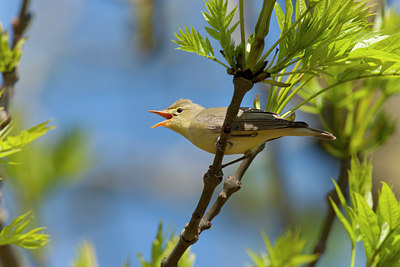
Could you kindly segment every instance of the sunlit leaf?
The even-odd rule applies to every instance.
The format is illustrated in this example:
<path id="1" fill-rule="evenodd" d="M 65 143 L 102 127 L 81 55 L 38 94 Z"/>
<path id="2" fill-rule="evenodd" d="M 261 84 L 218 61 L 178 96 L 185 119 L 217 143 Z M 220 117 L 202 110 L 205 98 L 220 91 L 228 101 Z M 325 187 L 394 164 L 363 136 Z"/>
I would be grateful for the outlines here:
<path id="1" fill-rule="evenodd" d="M 0 235 L 0 246 L 3 245 L 12 244 L 28 249 L 36 249 L 43 246 L 49 242 L 49 236 L 43 233 L 44 227 L 35 228 L 31 230 L 27 231 L 26 229 L 28 225 L 31 221 L 33 217 L 30 211 L 14 219 L 11 224 L 7 225 L 1 230 Z"/>
<path id="2" fill-rule="evenodd" d="M 78 250 L 77 258 L 75 260 L 70 266 L 73 267 L 98 267 L 98 265 L 96 253 L 95 249 L 92 243 L 88 241 L 83 241 Z"/>
<path id="3" fill-rule="evenodd" d="M 400 209 L 398 201 L 397 201 L 395 196 L 392 191 L 386 183 L 382 182 L 382 187 L 378 202 L 379 207 L 379 211 L 383 219 L 389 224 L 390 228 L 391 229 L 395 228 L 399 225 L 400 221 Z"/>

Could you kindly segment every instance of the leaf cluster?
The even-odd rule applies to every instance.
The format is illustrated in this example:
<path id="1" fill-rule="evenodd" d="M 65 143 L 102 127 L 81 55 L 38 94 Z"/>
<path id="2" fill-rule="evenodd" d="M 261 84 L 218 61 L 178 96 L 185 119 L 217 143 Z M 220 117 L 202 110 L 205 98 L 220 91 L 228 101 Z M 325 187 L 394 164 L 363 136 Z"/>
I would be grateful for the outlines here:
<path id="1" fill-rule="evenodd" d="M 170 235 L 168 230 L 163 233 L 163 226 L 161 221 L 158 227 L 157 233 L 152 245 L 151 253 L 151 257 L 150 261 L 145 261 L 142 254 L 140 252 L 137 254 L 140 261 L 142 267 L 156 267 L 160 266 L 160 262 L 171 252 L 179 238 L 176 234 L 172 233 Z M 179 262 L 179 267 L 193 267 L 195 259 L 195 255 L 188 249 L 181 258 Z"/>
<path id="2" fill-rule="evenodd" d="M 176 34 L 178 49 L 196 53 L 216 61 L 228 69 L 228 73 L 237 76 L 241 76 L 254 82 L 263 82 L 271 85 L 266 108 L 268 110 L 281 114 L 291 99 L 302 91 L 306 85 L 322 75 L 333 77 L 336 83 L 328 83 L 311 92 L 301 94 L 304 101 L 282 115 L 286 117 L 301 106 L 311 101 L 322 93 L 339 84 L 369 77 L 378 77 L 396 75 L 400 75 L 400 34 L 393 29 L 385 30 L 386 25 L 392 25 L 387 19 L 379 22 L 373 28 L 368 20 L 371 15 L 365 1 L 345 0 L 326 0 L 314 1 L 296 0 L 295 4 L 290 0 L 286 0 L 284 10 L 277 1 L 264 1 L 253 32 L 247 40 L 244 39 L 244 28 L 243 1 L 239 1 L 239 6 L 227 12 L 227 1 L 219 0 L 206 1 L 207 12 L 202 12 L 210 27 L 205 28 L 208 34 L 219 42 L 222 48 L 221 52 L 228 65 L 226 65 L 215 57 L 210 41 L 193 28 L 189 29 L 185 25 L 185 31 L 180 29 L 180 33 Z M 281 32 L 279 39 L 265 52 L 264 48 L 273 9 L 276 15 Z M 241 39 L 239 44 L 233 43 L 232 32 L 240 26 Z M 240 21 L 233 23 L 234 13 L 239 9 L 240 15 Z M 276 51 L 270 63 L 265 61 L 275 49 Z M 389 17 L 393 20 L 396 16 L 391 12 Z"/>
<path id="3" fill-rule="evenodd" d="M 400 15 L 394 11 L 394 8 L 390 8 L 385 12 L 380 12 L 375 19 L 376 23 L 369 27 L 363 29 L 362 36 L 355 39 L 350 39 L 351 47 L 346 44 L 340 44 L 344 41 L 341 41 L 334 46 L 341 47 L 347 47 L 347 57 L 333 64 L 329 64 L 323 68 L 324 75 L 317 77 L 312 73 L 304 74 L 302 81 L 294 90 L 292 94 L 297 93 L 305 100 L 288 111 L 282 116 L 286 116 L 301 106 L 307 111 L 318 114 L 321 114 L 324 104 L 338 106 L 338 103 L 345 102 L 344 106 L 348 109 L 352 107 L 355 113 L 355 107 L 360 99 L 367 95 L 368 101 L 366 99 L 365 103 L 375 101 L 376 94 L 383 94 L 376 102 L 376 109 L 380 109 L 380 102 L 384 102 L 389 97 L 399 92 L 399 88 L 395 82 L 400 74 L 400 67 L 399 63 L 400 51 L 400 37 L 398 33 L 400 29 Z M 296 72 L 292 80 L 301 77 Z M 356 82 L 359 80 L 364 80 L 364 83 Z M 358 121 L 354 123 L 358 127 Z"/>
<path id="4" fill-rule="evenodd" d="M 339 2 L 328 2 L 320 1 L 312 15 L 305 16 L 304 20 L 308 19 L 313 33 L 323 29 L 323 33 L 316 37 L 314 45 L 304 48 L 299 57 L 289 64 L 296 63 L 291 72 L 285 72 L 285 68 L 280 73 L 270 75 L 279 78 L 277 82 L 281 82 L 282 74 L 289 74 L 284 84 L 290 85 L 282 88 L 271 87 L 267 108 L 280 114 L 292 98 L 298 94 L 305 100 L 282 115 L 284 118 L 300 107 L 307 103 L 314 105 L 315 98 L 327 91 L 337 90 L 337 86 L 353 81 L 373 77 L 381 78 L 399 75 L 400 69 L 398 63 L 400 42 L 398 34 L 378 27 L 381 25 L 386 25 L 391 22 L 381 23 L 372 28 L 365 19 L 369 16 L 364 2 L 350 4 L 351 1 Z M 301 49 L 311 36 L 307 35 L 307 26 L 302 30 L 304 39 L 295 42 L 290 38 L 285 41 L 289 44 L 283 43 L 280 47 L 280 55 L 274 69 L 281 64 L 278 62 L 287 62 L 286 57 L 291 53 L 282 51 L 296 51 L 297 42 Z M 288 36 L 295 38 L 296 34 L 288 30 L 288 33 L 282 41 Z M 302 5 L 296 4 L 296 17 Z M 300 23 L 296 27 L 299 31 L 306 23 Z M 336 23 L 338 19 L 346 22 L 341 25 Z M 286 7 L 285 16 L 292 13 Z M 315 79 L 322 79 L 323 81 L 316 85 Z M 336 21 L 333 25 L 328 26 L 328 21 Z M 285 24 L 280 22 L 281 28 L 285 29 Z M 283 13 L 279 16 L 278 10 L 277 17 L 283 19 Z M 292 2 L 287 1 L 287 6 Z M 291 19 L 287 17 L 284 21 Z M 283 52 L 285 56 L 281 56 Z"/>
<path id="5" fill-rule="evenodd" d="M 278 2 L 274 5 L 281 33 L 279 41 L 279 51 L 277 62 L 270 71 L 274 73 L 283 69 L 290 65 L 293 60 L 302 60 L 302 66 L 299 71 L 315 72 L 318 73 L 321 67 L 327 66 L 347 57 L 347 53 L 353 48 L 360 36 L 359 36 L 368 26 L 368 8 L 366 8 L 365 1 L 358 2 L 352 1 L 332 1 L 324 0 L 312 2 L 308 7 L 304 0 L 297 0 L 295 8 L 293 8 L 291 0 L 287 0 L 285 6 L 285 12 L 284 14 Z M 295 13 L 295 20 L 293 23 L 291 17 Z"/>
<path id="6" fill-rule="evenodd" d="M 22 54 L 22 46 L 25 41 L 25 39 L 20 39 L 13 48 L 10 48 L 9 37 L 8 33 L 5 30 L 4 32 L 1 24 L 0 22 L 0 72 L 10 72 L 18 65 L 20 58 Z"/>
<path id="7" fill-rule="evenodd" d="M 348 204 L 343 193 L 335 182 L 335 187 L 341 204 L 344 210 L 344 215 L 331 198 L 330 200 L 334 210 L 349 236 L 352 246 L 352 259 L 351 266 L 354 266 L 355 250 L 355 246 L 356 242 L 362 241 L 364 245 L 365 253 L 367 260 L 366 266 L 400 266 L 400 208 L 399 203 L 389 186 L 383 182 L 381 190 L 378 197 L 378 203 L 376 212 L 372 209 L 373 205 L 371 189 L 372 179 L 371 175 L 372 171 L 371 161 L 360 163 L 357 158 L 353 158 L 351 164 L 351 169 L 349 173 L 349 190 L 350 200 Z"/>
<path id="8" fill-rule="evenodd" d="M 291 267 L 298 266 L 310 263 L 315 261 L 319 256 L 315 254 L 313 255 L 305 254 L 303 253 L 306 240 L 302 238 L 299 231 L 286 230 L 284 234 L 280 235 L 277 239 L 275 245 L 273 246 L 265 232 L 262 233 L 265 245 L 268 251 L 269 252 L 262 252 L 258 254 L 251 250 L 248 250 L 247 252 L 251 259 L 253 263 L 249 266 L 260 267 L 277 267 L 284 266 Z"/>
<path id="9" fill-rule="evenodd" d="M 325 127 L 337 137 L 336 141 L 323 145 L 329 152 L 339 158 L 347 158 L 350 156 L 360 154 L 368 154 L 381 145 L 391 136 L 395 128 L 395 120 L 382 109 L 384 103 L 391 97 L 400 92 L 400 87 L 398 82 L 398 78 L 377 76 L 356 82 L 338 84 L 336 77 L 327 77 L 323 80 L 310 82 L 306 89 L 299 94 L 306 97 L 324 86 L 330 86 L 335 85 L 335 87 L 314 99 L 305 106 L 303 106 L 303 110 L 319 115 Z"/>
<path id="10" fill-rule="evenodd" d="M 3 228 L 0 233 L 0 245 L 12 244 L 28 249 L 35 249 L 43 246 L 49 242 L 49 236 L 43 233 L 45 227 L 41 227 L 35 228 L 29 231 L 26 231 L 27 226 L 31 221 L 33 217 L 30 211 L 18 217 L 13 219 L 11 223 Z"/>

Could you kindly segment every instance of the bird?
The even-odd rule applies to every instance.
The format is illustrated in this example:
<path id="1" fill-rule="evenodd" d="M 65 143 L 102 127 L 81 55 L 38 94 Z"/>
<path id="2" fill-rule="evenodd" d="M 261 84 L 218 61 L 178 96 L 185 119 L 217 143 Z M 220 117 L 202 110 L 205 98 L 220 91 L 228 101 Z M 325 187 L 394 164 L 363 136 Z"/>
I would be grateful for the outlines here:
<path id="1" fill-rule="evenodd" d="M 286 136 L 310 136 L 325 140 L 334 140 L 337 138 L 327 131 L 310 128 L 307 123 L 300 121 L 292 121 L 281 118 L 278 114 L 263 110 L 245 107 L 241 107 L 238 111 L 237 115 L 232 124 L 230 136 L 225 152 L 226 155 L 235 154 L 244 154 L 262 145 L 266 142 L 275 139 Z M 153 110 L 148 111 L 166 118 L 166 120 L 152 126 L 152 128 L 163 126 L 172 130 L 180 134 L 186 138 L 199 148 L 215 155 L 218 148 L 217 142 L 220 135 L 227 111 L 227 107 L 206 108 L 187 99 L 179 99 L 169 107 L 161 111 Z"/>

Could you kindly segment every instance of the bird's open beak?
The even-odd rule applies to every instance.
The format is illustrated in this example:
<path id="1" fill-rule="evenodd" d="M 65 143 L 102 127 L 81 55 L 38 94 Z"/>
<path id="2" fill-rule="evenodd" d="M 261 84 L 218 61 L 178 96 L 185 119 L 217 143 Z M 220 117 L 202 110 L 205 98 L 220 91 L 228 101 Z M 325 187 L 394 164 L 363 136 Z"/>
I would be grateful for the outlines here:
<path id="1" fill-rule="evenodd" d="M 169 113 L 161 111 L 150 110 L 149 112 L 154 113 L 163 117 L 167 119 L 168 120 L 163 121 L 152 126 L 151 128 L 153 128 L 161 126 L 165 126 L 173 117 L 173 115 Z"/>

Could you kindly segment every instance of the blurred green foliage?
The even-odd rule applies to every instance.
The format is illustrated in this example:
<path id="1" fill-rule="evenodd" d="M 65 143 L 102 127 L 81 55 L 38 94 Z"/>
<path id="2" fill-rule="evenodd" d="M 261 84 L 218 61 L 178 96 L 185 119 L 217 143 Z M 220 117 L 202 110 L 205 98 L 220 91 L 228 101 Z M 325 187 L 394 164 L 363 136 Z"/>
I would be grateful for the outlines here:
<path id="1" fill-rule="evenodd" d="M 316 255 L 304 254 L 304 248 L 306 244 L 306 239 L 302 238 L 299 231 L 288 230 L 278 237 L 274 245 L 273 245 L 265 232 L 262 232 L 264 242 L 268 252 L 263 252 L 257 253 L 249 249 L 247 252 L 253 263 L 249 266 L 260 267 L 279 267 L 283 266 L 288 267 L 292 267 L 301 265 L 313 262 L 319 257 Z"/>
<path id="2" fill-rule="evenodd" d="M 400 208 L 399 203 L 391 189 L 386 183 L 382 182 L 382 186 L 378 196 L 378 203 L 376 211 L 372 210 L 373 206 L 371 187 L 372 182 L 372 167 L 371 162 L 364 161 L 361 165 L 357 158 L 353 158 L 349 175 L 349 189 L 350 200 L 348 204 L 345 197 L 335 182 L 336 190 L 339 196 L 340 202 L 344 210 L 344 215 L 339 209 L 332 199 L 331 202 L 338 217 L 348 234 L 352 245 L 352 259 L 350 267 L 354 265 L 355 246 L 356 242 L 362 241 L 363 243 L 367 260 L 366 266 L 400 266 Z"/>
<path id="3" fill-rule="evenodd" d="M 9 157 L 9 160 L 15 163 L 5 166 L 5 171 L 8 177 L 7 181 L 15 190 L 21 208 L 31 207 L 38 208 L 44 198 L 58 187 L 63 184 L 71 183 L 82 177 L 83 173 L 90 168 L 91 164 L 88 155 L 88 142 L 87 137 L 82 130 L 77 127 L 63 134 L 53 141 L 46 141 L 33 144 L 19 153 Z"/>
<path id="4" fill-rule="evenodd" d="M 168 231 L 163 232 L 163 227 L 162 222 L 160 222 L 158 228 L 155 240 L 153 242 L 151 253 L 151 261 L 145 261 L 141 253 L 139 251 L 138 256 L 142 267 L 159 267 L 162 259 L 166 257 L 172 250 L 177 242 L 179 237 L 174 233 L 169 234 Z M 195 259 L 195 255 L 188 249 L 183 255 L 179 262 L 179 267 L 193 267 Z"/>
<path id="5" fill-rule="evenodd" d="M 22 54 L 22 46 L 25 41 L 25 39 L 21 39 L 18 41 L 13 49 L 10 48 L 9 36 L 7 32 L 3 30 L 1 22 L 0 23 L 0 72 L 10 72 L 18 65 L 20 58 Z"/>
<path id="6" fill-rule="evenodd" d="M 23 147 L 44 134 L 55 126 L 48 126 L 49 121 L 47 121 L 31 128 L 30 129 L 21 131 L 18 135 L 10 136 L 11 131 L 13 127 L 12 124 L 7 126 L 0 130 L 0 158 L 8 156 L 20 151 Z"/>
<path id="7" fill-rule="evenodd" d="M 98 265 L 96 253 L 95 249 L 93 245 L 90 241 L 84 240 L 80 245 L 78 249 L 77 256 L 73 263 L 69 265 L 72 267 L 98 267 Z"/>

